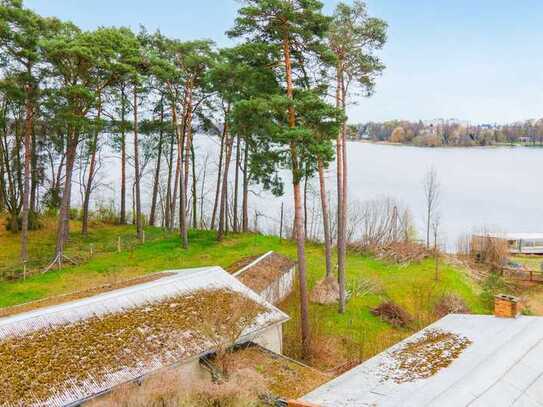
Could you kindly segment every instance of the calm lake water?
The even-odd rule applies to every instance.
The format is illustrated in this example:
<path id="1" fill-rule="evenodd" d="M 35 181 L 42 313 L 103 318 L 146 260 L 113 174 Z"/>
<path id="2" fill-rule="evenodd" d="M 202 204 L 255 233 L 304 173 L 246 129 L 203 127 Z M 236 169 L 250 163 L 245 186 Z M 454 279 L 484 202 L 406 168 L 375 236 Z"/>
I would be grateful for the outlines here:
<path id="1" fill-rule="evenodd" d="M 348 146 L 350 179 L 350 199 L 363 201 L 387 197 L 395 198 L 410 209 L 421 237 L 424 230 L 424 209 L 425 205 L 423 181 L 429 168 L 434 167 L 437 171 L 441 189 L 439 209 L 443 239 L 449 249 L 454 249 L 458 238 L 464 234 L 483 227 L 508 232 L 543 232 L 543 194 L 542 183 L 543 149 L 533 148 L 438 148 L 434 149 L 353 142 Z M 270 199 L 260 199 L 260 204 L 265 207 L 277 209 Z M 333 183 L 334 172 L 329 171 L 329 183 Z"/>
<path id="2" fill-rule="evenodd" d="M 410 207 L 420 227 L 424 224 L 424 195 L 423 180 L 428 168 L 433 166 L 437 171 L 441 187 L 441 196 L 439 208 L 444 232 L 449 242 L 455 242 L 461 234 L 484 226 L 510 232 L 543 232 L 543 195 L 541 171 L 543 162 L 543 149 L 531 148 L 450 148 L 434 149 L 354 143 L 350 143 L 351 195 L 361 200 L 387 194 L 399 199 Z"/>
<path id="3" fill-rule="evenodd" d="M 440 211 L 442 237 L 448 248 L 454 249 L 459 236 L 485 226 L 503 232 L 543 232 L 543 192 L 542 187 L 543 149 L 533 148 L 438 148 L 434 149 L 353 142 L 348 145 L 350 180 L 350 199 L 360 202 L 387 197 L 394 198 L 410 209 L 421 238 L 424 230 L 424 196 L 423 179 L 429 168 L 434 167 L 437 171 L 441 186 Z M 282 175 L 285 180 L 285 196 L 278 198 L 253 186 L 250 201 L 251 218 L 258 211 L 260 229 L 271 233 L 278 233 L 281 203 L 285 203 L 286 223 L 291 221 L 292 194 L 288 172 L 283 170 Z M 196 138 L 199 177 L 207 154 L 205 202 L 208 212 L 213 200 L 216 169 L 217 140 L 201 136 Z M 96 198 L 111 199 L 119 203 L 118 159 L 111 159 L 102 174 L 102 182 L 109 187 L 96 194 Z M 149 207 L 153 168 L 149 165 L 144 178 L 144 207 Z M 335 164 L 327 173 L 331 196 L 335 198 Z M 315 213 L 319 212 L 318 194 L 311 195 L 310 206 Z M 317 192 L 318 185 L 315 180 L 312 189 Z"/>

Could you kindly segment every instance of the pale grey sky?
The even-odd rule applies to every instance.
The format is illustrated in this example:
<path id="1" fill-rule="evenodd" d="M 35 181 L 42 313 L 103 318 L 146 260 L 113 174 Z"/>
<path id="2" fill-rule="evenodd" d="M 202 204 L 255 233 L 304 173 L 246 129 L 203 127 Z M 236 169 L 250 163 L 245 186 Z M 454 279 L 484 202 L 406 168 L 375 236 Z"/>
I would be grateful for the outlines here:
<path id="1" fill-rule="evenodd" d="M 390 39 L 382 55 L 388 68 L 379 81 L 376 94 L 370 99 L 358 99 L 358 106 L 351 107 L 351 122 L 374 120 L 455 118 L 477 122 L 505 122 L 543 117 L 543 8 L 543 2 L 539 0 L 408 0 L 367 0 L 370 13 L 387 21 L 390 25 Z M 239 2 L 235 0 L 91 0 L 27 0 L 26 5 L 41 13 L 71 20 L 86 29 L 102 25 L 136 26 L 143 24 L 152 30 L 159 28 L 165 33 L 182 39 L 211 38 L 219 44 L 228 44 L 223 32 L 231 27 Z M 325 0 L 327 11 L 331 11 L 338 0 Z"/>

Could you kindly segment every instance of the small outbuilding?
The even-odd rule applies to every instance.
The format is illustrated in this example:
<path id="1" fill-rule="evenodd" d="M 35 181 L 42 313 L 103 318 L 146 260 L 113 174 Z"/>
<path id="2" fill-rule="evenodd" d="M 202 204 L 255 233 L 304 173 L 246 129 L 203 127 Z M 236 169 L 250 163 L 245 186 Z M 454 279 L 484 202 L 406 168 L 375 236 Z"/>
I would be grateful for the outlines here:
<path id="1" fill-rule="evenodd" d="M 465 406 L 482 407 L 519 406 L 530 407 L 543 407 L 543 317 L 518 316 L 518 299 L 500 295 L 496 300 L 496 316 L 472 315 L 449 315 L 427 328 L 305 396 L 301 399 L 307 405 L 325 407 L 359 407 L 363 406 L 384 407 L 461 407 Z"/>
<path id="2" fill-rule="evenodd" d="M 473 235 L 472 240 L 472 246 L 476 251 L 480 247 L 484 247 L 488 241 L 495 241 L 502 242 L 507 245 L 511 254 L 528 254 L 543 255 L 543 233 L 487 233 L 483 234 Z"/>
<path id="3" fill-rule="evenodd" d="M 7 407 L 23 406 L 75 406 L 105 394 L 123 384 L 143 380 L 166 369 L 175 368 L 179 374 L 196 379 L 205 373 L 199 362 L 200 358 L 227 344 L 255 343 L 275 353 L 282 353 L 282 324 L 288 320 L 288 316 L 263 299 L 230 274 L 217 266 L 190 270 L 172 271 L 155 280 L 85 298 L 0 319 L 0 405 Z"/>
<path id="4" fill-rule="evenodd" d="M 241 268 L 235 271 L 234 276 L 240 280 L 245 285 L 257 293 L 267 301 L 273 304 L 277 304 L 284 300 L 293 290 L 296 273 L 296 263 L 289 258 L 271 251 L 259 257 L 252 260 Z"/>

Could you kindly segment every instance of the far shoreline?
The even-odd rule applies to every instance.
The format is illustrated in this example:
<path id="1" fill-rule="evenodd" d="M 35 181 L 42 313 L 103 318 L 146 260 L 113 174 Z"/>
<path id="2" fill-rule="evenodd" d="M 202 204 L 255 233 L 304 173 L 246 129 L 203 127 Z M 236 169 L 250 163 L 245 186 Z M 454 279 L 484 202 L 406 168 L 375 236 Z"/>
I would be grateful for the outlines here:
<path id="1" fill-rule="evenodd" d="M 506 148 L 510 149 L 521 148 L 534 149 L 543 148 L 543 144 L 539 144 L 535 145 L 531 144 L 515 144 L 501 143 L 482 146 L 483 145 L 456 145 L 446 144 L 435 146 L 429 146 L 412 144 L 402 143 L 397 143 L 386 141 L 380 141 L 357 139 L 349 139 L 350 142 L 355 142 L 357 143 L 398 147 L 408 147 L 426 149 L 458 149 L 462 148 L 471 149 L 485 149 L 494 148 L 492 149 Z"/>

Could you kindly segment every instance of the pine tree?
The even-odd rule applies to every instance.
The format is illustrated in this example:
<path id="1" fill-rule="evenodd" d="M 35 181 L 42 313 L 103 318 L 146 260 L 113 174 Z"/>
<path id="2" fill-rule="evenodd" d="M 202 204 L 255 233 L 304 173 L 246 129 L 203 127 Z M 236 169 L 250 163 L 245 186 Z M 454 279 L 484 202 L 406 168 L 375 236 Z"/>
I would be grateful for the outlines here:
<path id="1" fill-rule="evenodd" d="M 356 0 L 352 6 L 342 3 L 337 6 L 328 35 L 329 45 L 336 58 L 335 76 L 336 80 L 336 106 L 346 113 L 349 93 L 355 85 L 369 96 L 373 91 L 376 76 L 380 74 L 384 68 L 379 58 L 372 53 L 377 49 L 381 49 L 386 41 L 386 23 L 379 19 L 368 17 L 366 5 L 363 1 Z M 338 236 L 337 242 L 338 256 L 338 278 L 340 289 L 340 299 L 339 312 L 344 314 L 346 303 L 346 277 L 345 273 L 346 261 L 348 198 L 347 149 L 347 118 L 345 114 L 345 118 L 337 137 L 337 150 Z"/>
<path id="2" fill-rule="evenodd" d="M 254 113 L 264 113 L 262 119 L 268 116 L 267 130 L 258 125 L 261 134 L 268 133 L 272 142 L 279 143 L 288 149 L 288 164 L 291 170 L 294 194 L 295 220 L 295 233 L 297 244 L 298 266 L 300 293 L 300 311 L 303 357 L 310 357 L 310 328 L 309 324 L 305 250 L 305 237 L 302 202 L 301 180 L 305 177 L 304 152 L 315 140 L 311 132 L 300 126 L 297 109 L 302 102 L 296 100 L 296 85 L 294 77 L 295 71 L 304 68 L 298 64 L 308 59 L 323 57 L 326 53 L 322 40 L 328 27 L 329 19 L 322 14 L 322 3 L 315 0 L 270 0 L 266 1 L 246 0 L 239 12 L 235 27 L 228 33 L 232 36 L 242 37 L 251 42 L 266 43 L 273 46 L 277 66 L 282 68 L 276 73 L 282 77 L 283 95 L 273 97 L 268 100 L 248 102 L 253 104 Z M 267 154 L 267 158 L 277 165 L 285 164 L 284 150 Z M 286 125 L 274 125 L 274 119 Z M 283 109 L 287 117 L 282 115 Z"/>

